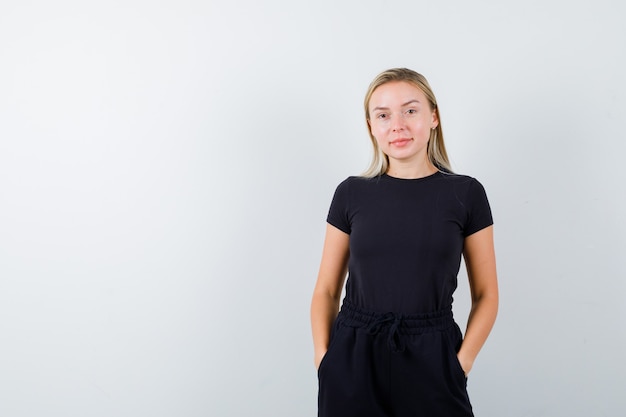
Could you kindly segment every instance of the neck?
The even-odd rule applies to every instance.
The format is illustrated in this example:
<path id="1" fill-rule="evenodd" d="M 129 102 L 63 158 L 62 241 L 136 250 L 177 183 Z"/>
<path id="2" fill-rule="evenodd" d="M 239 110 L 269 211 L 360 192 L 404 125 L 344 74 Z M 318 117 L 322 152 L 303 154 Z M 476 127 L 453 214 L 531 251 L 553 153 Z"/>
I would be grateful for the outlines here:
<path id="1" fill-rule="evenodd" d="M 425 177 L 434 174 L 438 169 L 429 161 L 427 160 L 417 166 L 415 163 L 411 164 L 405 164 L 400 161 L 390 161 L 390 165 L 386 173 L 390 176 L 403 179 L 416 179 Z"/>

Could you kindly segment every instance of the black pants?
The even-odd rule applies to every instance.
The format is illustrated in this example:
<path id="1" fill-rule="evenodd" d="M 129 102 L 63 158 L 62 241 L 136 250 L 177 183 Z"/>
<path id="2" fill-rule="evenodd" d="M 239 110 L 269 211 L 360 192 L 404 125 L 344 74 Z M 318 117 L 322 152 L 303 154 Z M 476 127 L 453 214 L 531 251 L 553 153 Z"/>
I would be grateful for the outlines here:
<path id="1" fill-rule="evenodd" d="M 423 315 L 374 314 L 344 303 L 333 327 L 329 348 L 319 367 L 319 417 L 473 417 L 472 408 L 466 391 L 466 379 L 456 355 L 462 341 L 461 331 L 454 321 L 450 310 Z"/>

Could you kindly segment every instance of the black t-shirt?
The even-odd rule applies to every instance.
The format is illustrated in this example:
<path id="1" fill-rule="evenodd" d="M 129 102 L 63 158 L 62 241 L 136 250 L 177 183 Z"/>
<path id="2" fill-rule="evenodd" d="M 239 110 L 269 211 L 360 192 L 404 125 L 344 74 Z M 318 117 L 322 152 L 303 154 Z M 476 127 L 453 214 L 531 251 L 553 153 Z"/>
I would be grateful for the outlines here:
<path id="1" fill-rule="evenodd" d="M 384 175 L 372 178 L 350 177 L 337 186 L 327 219 L 328 223 L 350 235 L 349 273 L 346 288 L 346 300 L 359 307 L 374 312 L 389 312 L 409 314 L 433 312 L 450 308 L 457 281 L 465 237 L 493 224 L 491 212 L 484 188 L 476 179 L 461 175 L 438 172 L 429 176 L 417 179 L 401 179 Z"/>

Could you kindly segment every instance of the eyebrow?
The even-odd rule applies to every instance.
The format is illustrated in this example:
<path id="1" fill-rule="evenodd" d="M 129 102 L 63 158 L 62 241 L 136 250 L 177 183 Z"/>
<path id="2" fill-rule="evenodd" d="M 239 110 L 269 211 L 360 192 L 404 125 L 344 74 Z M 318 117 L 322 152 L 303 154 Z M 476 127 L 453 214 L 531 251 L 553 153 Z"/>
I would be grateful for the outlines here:
<path id="1" fill-rule="evenodd" d="M 420 104 L 420 101 L 416 99 L 412 99 L 402 104 L 401 107 L 404 107 L 414 103 Z M 380 107 L 376 107 L 371 111 L 383 110 L 387 110 L 390 108 L 386 107 L 378 106 Z"/>

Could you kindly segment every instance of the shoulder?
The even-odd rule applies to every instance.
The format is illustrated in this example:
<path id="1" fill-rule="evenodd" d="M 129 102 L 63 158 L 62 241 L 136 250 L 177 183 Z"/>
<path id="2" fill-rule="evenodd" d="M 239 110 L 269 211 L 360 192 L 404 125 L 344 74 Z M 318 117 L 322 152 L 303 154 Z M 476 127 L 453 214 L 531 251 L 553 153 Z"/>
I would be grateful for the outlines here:
<path id="1" fill-rule="evenodd" d="M 474 177 L 467 175 L 463 174 L 440 171 L 439 174 L 439 178 L 445 181 L 448 181 L 452 183 L 458 184 L 462 184 L 470 182 L 477 181 Z"/>
<path id="2" fill-rule="evenodd" d="M 446 183 L 455 186 L 455 188 L 468 189 L 466 190 L 475 189 L 484 189 L 484 188 L 480 181 L 473 177 L 468 175 L 453 173 L 445 172 L 441 172 L 439 177 L 442 183 Z"/>
<path id="3" fill-rule="evenodd" d="M 376 182 L 381 178 L 379 176 L 375 177 L 350 176 L 344 180 L 339 184 L 366 184 Z"/>
<path id="4" fill-rule="evenodd" d="M 445 179 L 455 186 L 452 187 L 454 198 L 464 210 L 466 214 L 466 219 L 464 223 L 464 236 L 468 236 L 484 228 L 493 224 L 493 219 L 489 202 L 486 191 L 480 181 L 473 177 L 467 175 L 457 174 L 446 174 Z"/>
<path id="5" fill-rule="evenodd" d="M 467 209 L 471 207 L 486 207 L 489 205 L 486 191 L 481 182 L 472 176 L 460 174 L 441 173 L 439 184 L 447 184 L 441 186 L 441 190 L 448 193 L 458 202 Z"/>
<path id="6" fill-rule="evenodd" d="M 337 191 L 346 191 L 349 189 L 357 189 L 370 186 L 379 182 L 380 177 L 375 177 L 371 178 L 358 176 L 350 176 L 337 185 Z"/>

